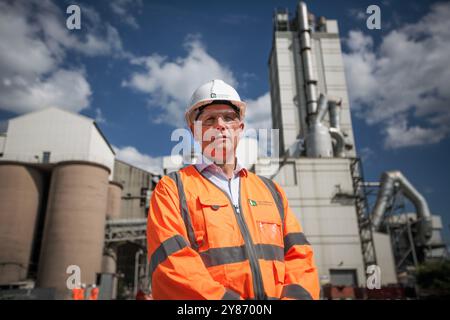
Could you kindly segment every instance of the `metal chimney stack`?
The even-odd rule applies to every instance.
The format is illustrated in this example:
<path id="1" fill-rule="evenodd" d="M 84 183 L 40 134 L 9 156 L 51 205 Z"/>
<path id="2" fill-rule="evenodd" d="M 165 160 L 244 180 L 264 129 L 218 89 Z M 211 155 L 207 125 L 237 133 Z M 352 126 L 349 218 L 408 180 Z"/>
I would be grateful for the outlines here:
<path id="1" fill-rule="evenodd" d="M 305 86 L 307 109 L 307 116 L 308 132 L 305 140 L 306 144 L 306 153 L 308 157 L 333 157 L 333 150 L 331 138 L 328 128 L 322 124 L 321 120 L 323 120 L 327 110 L 327 102 L 325 97 L 321 95 L 321 103 L 318 111 L 317 94 L 317 79 L 314 77 L 312 64 L 311 43 L 311 28 L 308 19 L 308 12 L 305 2 L 300 2 L 298 7 L 299 41 L 301 45 L 301 53 L 303 68 L 303 74 Z"/>

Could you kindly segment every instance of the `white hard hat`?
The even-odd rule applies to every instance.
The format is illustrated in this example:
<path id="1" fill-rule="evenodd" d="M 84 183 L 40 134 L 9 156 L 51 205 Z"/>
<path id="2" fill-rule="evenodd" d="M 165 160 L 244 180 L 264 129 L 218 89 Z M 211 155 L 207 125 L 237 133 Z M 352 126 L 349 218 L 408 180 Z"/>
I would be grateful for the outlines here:
<path id="1" fill-rule="evenodd" d="M 196 89 L 191 98 L 190 103 L 186 111 L 185 116 L 186 121 L 188 125 L 192 124 L 195 118 L 196 110 L 203 106 L 207 105 L 217 100 L 227 101 L 238 108 L 240 112 L 240 117 L 242 121 L 245 115 L 246 105 L 240 98 L 239 94 L 237 92 L 234 88 L 223 81 L 224 80 L 216 79 L 207 82 Z"/>

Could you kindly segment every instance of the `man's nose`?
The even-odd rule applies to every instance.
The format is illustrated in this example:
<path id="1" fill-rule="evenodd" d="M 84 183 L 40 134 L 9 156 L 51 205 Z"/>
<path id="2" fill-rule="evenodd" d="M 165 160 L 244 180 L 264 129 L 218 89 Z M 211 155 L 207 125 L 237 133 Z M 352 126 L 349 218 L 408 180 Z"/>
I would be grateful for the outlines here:
<path id="1" fill-rule="evenodd" d="M 220 130 L 222 131 L 226 129 L 226 124 L 222 117 L 218 117 L 216 121 L 215 129 Z"/>

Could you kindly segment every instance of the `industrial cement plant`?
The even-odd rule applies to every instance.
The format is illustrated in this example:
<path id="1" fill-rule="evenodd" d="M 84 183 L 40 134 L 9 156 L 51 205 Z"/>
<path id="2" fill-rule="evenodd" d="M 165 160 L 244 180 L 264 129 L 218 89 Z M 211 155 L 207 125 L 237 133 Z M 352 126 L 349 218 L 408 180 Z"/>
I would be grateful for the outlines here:
<path id="1" fill-rule="evenodd" d="M 281 185 L 314 250 L 324 299 L 407 298 L 409 289 L 415 291 L 414 272 L 422 262 L 447 258 L 448 252 L 441 235 L 442 225 L 441 218 L 430 211 L 427 201 L 399 170 L 380 172 L 380 181 L 365 181 L 353 130 L 337 21 L 311 15 L 304 3 L 300 2 L 295 13 L 279 9 L 274 13 L 272 47 L 268 58 L 273 128 L 280 130 L 279 158 L 259 158 L 250 169 L 258 174 L 269 177 Z M 160 176 L 116 159 L 115 151 L 93 119 L 56 108 L 48 108 L 9 119 L 5 132 L 0 133 L 0 299 L 72 299 L 71 291 L 67 284 L 69 266 L 79 267 L 82 284 L 99 287 L 99 299 L 134 299 L 139 291 L 151 294 L 149 268 L 146 252 L 146 221 L 149 197 Z M 381 289 L 369 290 L 366 286 L 369 271 L 374 265 L 381 270 Z M 164 174 L 180 168 L 167 157 L 164 161 Z M 414 204 L 415 212 L 404 211 L 404 201 Z"/>

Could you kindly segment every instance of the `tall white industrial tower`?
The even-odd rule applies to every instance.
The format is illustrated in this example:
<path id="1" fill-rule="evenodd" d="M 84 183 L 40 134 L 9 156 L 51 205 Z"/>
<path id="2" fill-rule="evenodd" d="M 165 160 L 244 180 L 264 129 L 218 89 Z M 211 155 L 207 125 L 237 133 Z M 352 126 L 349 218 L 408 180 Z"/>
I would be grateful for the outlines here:
<path id="1" fill-rule="evenodd" d="M 365 286 L 366 266 L 384 261 L 377 261 L 372 231 L 367 216 L 367 204 L 361 190 L 361 170 L 356 154 L 337 20 L 317 19 L 308 12 L 305 3 L 299 2 L 295 17 L 290 17 L 287 10 L 277 10 L 274 15 L 273 43 L 269 61 L 273 128 L 280 130 L 279 159 L 260 159 L 255 167 L 255 173 L 271 177 L 280 184 L 286 192 L 290 206 L 302 224 L 305 233 L 315 252 L 315 260 L 319 270 L 322 284 L 329 283 L 334 285 Z M 396 282 L 395 271 L 392 265 L 392 257 L 386 257 L 387 262 L 382 279 L 383 284 Z M 387 236 L 378 242 L 389 248 L 389 240 Z"/>

